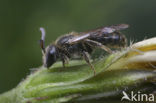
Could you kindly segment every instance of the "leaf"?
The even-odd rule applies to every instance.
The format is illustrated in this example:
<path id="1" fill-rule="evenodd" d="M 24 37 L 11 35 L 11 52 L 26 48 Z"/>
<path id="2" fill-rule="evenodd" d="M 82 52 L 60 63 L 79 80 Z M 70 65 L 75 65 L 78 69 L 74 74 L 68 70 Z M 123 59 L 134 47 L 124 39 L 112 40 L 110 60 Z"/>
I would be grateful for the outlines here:
<path id="1" fill-rule="evenodd" d="M 156 71 L 155 73 L 156 67 L 156 38 L 152 38 L 132 45 L 119 52 L 114 53 L 103 58 L 99 60 L 94 61 L 93 63 L 95 67 L 96 71 L 95 77 L 93 72 L 87 64 L 83 61 L 70 61 L 69 65 L 62 69 L 62 64 L 59 62 L 57 63 L 49 69 L 42 67 L 38 68 L 32 73 L 22 82 L 14 89 L 6 93 L 0 95 L 0 102 L 5 103 L 60 103 L 64 102 L 89 103 L 104 103 L 104 101 L 112 103 L 113 102 L 121 102 L 122 92 L 130 93 L 131 91 L 145 93 L 154 93 L 156 90 Z"/>

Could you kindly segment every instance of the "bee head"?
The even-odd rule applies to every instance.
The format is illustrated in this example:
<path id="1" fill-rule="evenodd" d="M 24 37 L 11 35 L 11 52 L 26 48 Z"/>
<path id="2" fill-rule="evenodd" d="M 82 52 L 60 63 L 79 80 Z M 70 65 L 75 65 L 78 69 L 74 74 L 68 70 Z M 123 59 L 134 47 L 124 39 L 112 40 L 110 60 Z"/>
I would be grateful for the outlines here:
<path id="1" fill-rule="evenodd" d="M 55 63 L 58 57 L 58 51 L 56 46 L 54 45 L 49 45 L 45 50 L 45 30 L 42 26 L 40 29 L 42 35 L 41 36 L 40 42 L 40 46 L 42 50 L 43 56 L 43 60 L 44 66 L 48 68 L 53 64 Z"/>
<path id="2" fill-rule="evenodd" d="M 58 57 L 58 51 L 56 46 L 54 45 L 49 45 L 46 49 L 45 53 L 43 57 L 44 62 L 43 60 L 44 63 L 44 66 L 48 68 L 55 63 Z"/>

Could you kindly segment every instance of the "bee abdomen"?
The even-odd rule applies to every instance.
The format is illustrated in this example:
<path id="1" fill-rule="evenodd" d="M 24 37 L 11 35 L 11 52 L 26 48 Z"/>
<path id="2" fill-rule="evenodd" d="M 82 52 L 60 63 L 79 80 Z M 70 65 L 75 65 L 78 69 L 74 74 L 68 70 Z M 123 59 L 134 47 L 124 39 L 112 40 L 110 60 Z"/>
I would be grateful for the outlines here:
<path id="1" fill-rule="evenodd" d="M 107 34 L 100 35 L 95 37 L 91 37 L 90 39 L 98 42 L 104 44 L 102 45 L 106 45 L 110 47 L 123 47 L 127 44 L 127 40 L 125 36 L 121 34 L 120 35 L 117 31 L 117 33 Z"/>

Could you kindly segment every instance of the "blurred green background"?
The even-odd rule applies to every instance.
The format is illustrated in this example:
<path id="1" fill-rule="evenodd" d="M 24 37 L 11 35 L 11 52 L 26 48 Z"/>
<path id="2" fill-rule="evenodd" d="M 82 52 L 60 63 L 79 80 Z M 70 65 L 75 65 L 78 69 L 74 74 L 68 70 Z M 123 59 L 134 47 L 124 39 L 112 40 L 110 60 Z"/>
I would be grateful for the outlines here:
<path id="1" fill-rule="evenodd" d="M 30 74 L 30 68 L 36 68 L 42 65 L 42 56 L 39 45 L 39 41 L 41 33 L 39 31 L 39 27 L 45 27 L 47 33 L 46 38 L 46 45 L 55 40 L 59 36 L 74 30 L 79 32 L 88 30 L 96 28 L 101 26 L 105 26 L 114 24 L 125 23 L 130 24 L 130 28 L 123 32 L 129 38 L 127 39 L 137 41 L 152 37 L 156 35 L 156 0 L 76 0 L 16 0 L 1 0 L 0 3 L 0 67 L 1 65 L 0 72 L 0 93 L 8 90 L 16 86 L 22 79 L 26 78 L 26 75 Z"/>

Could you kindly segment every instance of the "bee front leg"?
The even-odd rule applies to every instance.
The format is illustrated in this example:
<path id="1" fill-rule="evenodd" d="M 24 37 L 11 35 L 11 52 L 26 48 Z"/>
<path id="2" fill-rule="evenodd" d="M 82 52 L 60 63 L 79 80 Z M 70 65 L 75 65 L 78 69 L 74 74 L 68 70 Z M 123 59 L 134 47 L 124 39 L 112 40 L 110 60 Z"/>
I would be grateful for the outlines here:
<path id="1" fill-rule="evenodd" d="M 94 76 L 96 73 L 94 66 L 91 64 L 88 52 L 83 51 L 82 54 L 84 59 L 94 72 Z"/>
<path id="2" fill-rule="evenodd" d="M 65 59 L 62 59 L 62 63 L 64 69 L 65 67 Z"/>
<path id="3" fill-rule="evenodd" d="M 69 58 L 65 55 L 60 56 L 62 57 L 61 60 L 62 58 L 62 62 L 63 68 L 65 68 L 65 64 L 68 64 Z"/>

